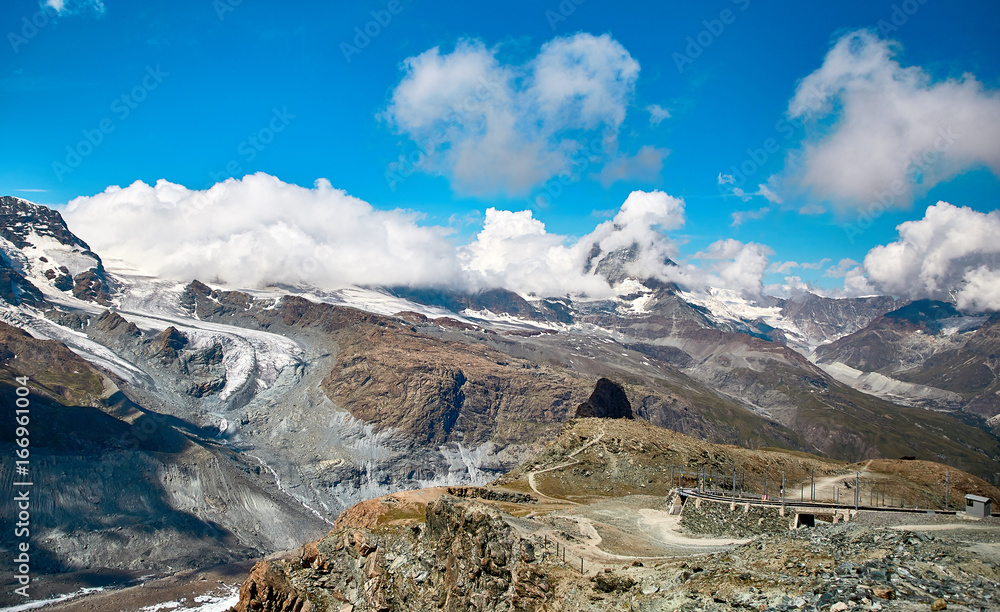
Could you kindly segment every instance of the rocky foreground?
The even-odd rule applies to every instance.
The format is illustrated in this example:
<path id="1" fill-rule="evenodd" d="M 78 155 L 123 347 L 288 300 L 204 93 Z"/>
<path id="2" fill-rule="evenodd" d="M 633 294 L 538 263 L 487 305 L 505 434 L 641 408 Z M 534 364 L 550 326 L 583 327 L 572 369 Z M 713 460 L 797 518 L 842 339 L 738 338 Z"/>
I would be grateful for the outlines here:
<path id="1" fill-rule="evenodd" d="M 1000 610 L 1000 520 L 964 531 L 965 524 L 944 525 L 950 531 L 925 533 L 919 525 L 905 530 L 848 523 L 760 536 L 724 552 L 655 559 L 606 558 L 586 561 L 585 573 L 580 573 L 575 549 L 564 563 L 551 540 L 530 531 L 530 524 L 479 501 L 443 496 L 427 505 L 425 521 L 365 528 L 344 524 L 317 542 L 304 546 L 296 558 L 258 563 L 241 590 L 236 612 L 422 610 L 773 610 L 777 611 L 910 610 Z"/>
<path id="2" fill-rule="evenodd" d="M 767 452 L 737 458 L 743 449 L 715 446 L 645 424 L 620 420 L 582 419 L 572 422 L 545 452 L 489 487 L 436 488 L 390 495 L 360 503 L 344 512 L 331 532 L 286 558 L 259 562 L 241 588 L 235 612 L 357 612 L 401 610 L 630 610 L 671 611 L 758 610 L 824 612 L 899 610 L 1000 610 L 1000 520 L 936 514 L 844 511 L 851 521 L 790 530 L 795 518 L 773 509 L 750 508 L 688 497 L 686 502 L 662 486 L 666 480 L 655 475 L 674 462 L 690 470 L 710 461 L 734 462 L 749 469 L 752 461 L 778 461 Z M 919 486 L 923 471 L 876 474 L 897 491 Z M 795 461 L 822 463 L 818 457 L 788 456 L 781 467 L 794 474 Z M 990 486 L 969 476 L 975 486 Z"/>

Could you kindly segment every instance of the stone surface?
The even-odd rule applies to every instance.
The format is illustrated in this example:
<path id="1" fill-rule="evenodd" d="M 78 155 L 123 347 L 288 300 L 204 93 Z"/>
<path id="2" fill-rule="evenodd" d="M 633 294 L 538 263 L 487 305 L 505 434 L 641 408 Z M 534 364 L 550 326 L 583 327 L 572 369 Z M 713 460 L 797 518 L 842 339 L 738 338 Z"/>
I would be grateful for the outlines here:
<path id="1" fill-rule="evenodd" d="M 606 378 L 601 378 L 597 382 L 594 390 L 588 400 L 577 407 L 575 417 L 580 418 L 593 417 L 613 419 L 634 419 L 631 404 L 625 391 L 620 385 Z"/>

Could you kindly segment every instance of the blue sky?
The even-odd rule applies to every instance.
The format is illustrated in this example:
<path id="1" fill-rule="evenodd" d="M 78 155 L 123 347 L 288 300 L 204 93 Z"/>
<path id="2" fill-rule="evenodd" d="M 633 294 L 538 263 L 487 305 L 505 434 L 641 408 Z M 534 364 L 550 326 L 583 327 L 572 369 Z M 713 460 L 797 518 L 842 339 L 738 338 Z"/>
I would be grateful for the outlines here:
<path id="1" fill-rule="evenodd" d="M 995 107 L 1000 81 L 1000 3 L 923 1 L 766 4 L 759 1 L 605 3 L 597 0 L 489 3 L 399 2 L 300 2 L 282 5 L 254 0 L 118 2 L 114 0 L 8 0 L 0 10 L 7 41 L 0 51 L 0 99 L 4 140 L 0 160 L 0 192 L 56 206 L 139 180 L 151 185 L 161 179 L 200 190 L 228 177 L 262 172 L 309 189 L 320 177 L 380 210 L 405 209 L 419 212 L 418 225 L 451 227 L 451 242 L 466 243 L 483 228 L 485 210 L 531 211 L 549 233 L 573 240 L 614 215 L 631 192 L 659 190 L 684 201 L 684 224 L 669 231 L 679 258 L 709 252 L 723 238 L 767 246 L 770 261 L 763 283 L 780 285 L 789 273 L 826 288 L 842 287 L 845 279 L 827 273 L 845 257 L 861 263 L 870 249 L 898 240 L 897 224 L 923 219 L 928 206 L 941 200 L 985 214 L 997 208 L 999 189 Z M 921 154 L 936 140 L 931 136 L 901 137 L 953 107 L 964 131 L 924 168 L 906 169 L 907 186 L 870 220 L 864 214 L 882 183 L 888 191 L 895 171 L 867 157 Z M 475 74 L 475 62 L 503 80 L 457 118 L 442 116 L 442 88 Z M 601 66 L 573 99 L 552 101 L 564 71 L 539 66 L 582 54 Z M 837 65 L 831 49 L 862 28 L 871 36 L 844 42 L 846 50 L 868 49 L 874 64 Z M 827 96 L 814 109 L 799 85 L 812 74 L 811 87 Z M 517 122 L 507 133 L 493 122 L 483 135 L 481 118 L 501 116 Z M 871 93 L 876 88 L 913 78 L 899 91 Z M 798 92 L 803 114 L 790 110 Z M 573 150 L 597 143 L 588 155 Z"/>

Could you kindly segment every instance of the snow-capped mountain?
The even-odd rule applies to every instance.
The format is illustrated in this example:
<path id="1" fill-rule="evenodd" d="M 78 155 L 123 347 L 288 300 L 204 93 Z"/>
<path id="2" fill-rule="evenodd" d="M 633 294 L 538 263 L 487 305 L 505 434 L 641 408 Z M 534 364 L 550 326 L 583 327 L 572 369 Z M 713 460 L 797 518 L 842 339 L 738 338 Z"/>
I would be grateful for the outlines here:
<path id="1" fill-rule="evenodd" d="M 107 500 L 128 492 L 163 500 L 148 516 L 178 512 L 219 530 L 198 532 L 237 557 L 242 550 L 268 551 L 284 542 L 308 540 L 352 502 L 405 488 L 485 481 L 545 446 L 603 376 L 622 381 L 637 417 L 718 443 L 792 448 L 853 460 L 868 456 L 920 455 L 987 476 L 1000 471 L 1000 440 L 983 429 L 996 412 L 987 401 L 997 377 L 961 359 L 992 361 L 996 344 L 993 318 L 948 316 L 929 333 L 889 296 L 838 300 L 811 295 L 753 300 L 723 290 L 691 291 L 657 279 L 635 277 L 630 272 L 636 249 L 591 253 L 590 271 L 616 287 L 616 298 L 525 296 L 500 288 L 474 292 L 432 287 L 353 287 L 332 291 L 303 287 L 233 288 L 193 279 L 178 281 L 148 277 L 115 262 L 105 262 L 68 229 L 59 213 L 17 198 L 0 199 L 0 307 L 9 343 L 2 366 L 5 382 L 26 369 L 43 373 L 46 354 L 73 365 L 36 379 L 51 411 L 86 409 L 86 418 L 107 424 L 88 433 L 87 444 L 51 448 L 52 462 L 68 466 L 84 451 L 98 467 L 108 457 L 147 466 L 138 472 L 116 471 L 112 482 L 73 468 L 62 485 Z M 869 358 L 887 326 L 895 330 L 897 353 L 932 335 L 934 348 L 905 372 Z M 96 530 L 88 553 L 60 550 L 60 557 L 83 568 L 114 561 L 113 533 Z M 141 539 L 141 524 L 121 505 L 97 503 L 86 515 L 127 530 L 127 538 Z M 937 402 L 935 409 L 961 410 L 964 421 L 905 399 L 932 388 L 964 399 Z M 67 517 L 51 516 L 53 530 L 68 529 Z M 181 557 L 201 549 L 184 539 Z M 281 507 L 291 519 L 269 525 Z M 983 391 L 972 400 L 962 394 L 971 389 Z M 150 565 L 177 562 L 158 557 Z"/>

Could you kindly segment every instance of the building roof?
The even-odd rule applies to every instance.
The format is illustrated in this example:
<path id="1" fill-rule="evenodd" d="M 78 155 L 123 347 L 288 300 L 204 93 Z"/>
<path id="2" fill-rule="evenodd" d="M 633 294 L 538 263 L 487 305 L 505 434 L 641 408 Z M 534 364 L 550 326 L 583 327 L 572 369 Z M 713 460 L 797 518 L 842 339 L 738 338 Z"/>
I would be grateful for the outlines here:
<path id="1" fill-rule="evenodd" d="M 985 503 L 993 501 L 989 498 L 976 495 L 972 494 L 965 495 L 965 499 L 980 502 Z"/>

